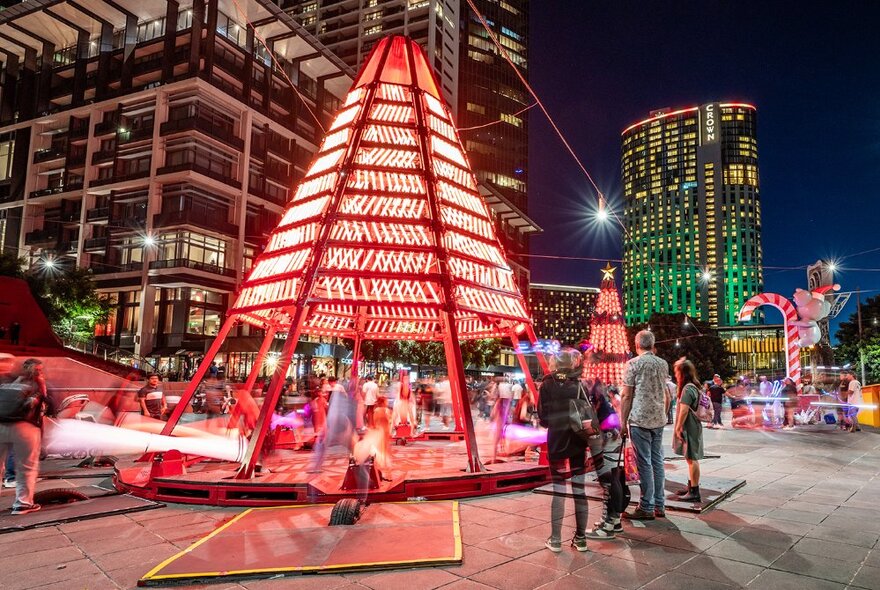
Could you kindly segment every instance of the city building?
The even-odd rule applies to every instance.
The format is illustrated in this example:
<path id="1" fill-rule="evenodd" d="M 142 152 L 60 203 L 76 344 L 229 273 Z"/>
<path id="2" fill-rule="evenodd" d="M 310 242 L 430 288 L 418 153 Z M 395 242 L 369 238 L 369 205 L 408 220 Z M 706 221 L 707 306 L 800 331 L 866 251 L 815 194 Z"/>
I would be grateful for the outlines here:
<path id="1" fill-rule="evenodd" d="M 717 335 L 722 339 L 729 354 L 732 368 L 738 376 L 744 375 L 756 379 L 762 375 L 774 380 L 782 379 L 786 373 L 786 359 L 785 330 L 782 324 L 766 325 L 747 325 L 720 327 Z M 811 349 L 803 349 L 801 353 L 801 362 L 805 375 L 811 369 Z"/>
<path id="2" fill-rule="evenodd" d="M 539 339 L 558 340 L 562 345 L 577 346 L 582 340 L 589 339 L 590 323 L 599 295 L 599 289 L 588 287 L 531 283 L 529 291 L 529 300 L 535 332 Z"/>
<path id="3" fill-rule="evenodd" d="M 411 37 L 424 47 L 440 80 L 442 93 L 453 110 L 472 168 L 481 184 L 481 192 L 495 213 L 497 229 L 520 287 L 525 291 L 529 284 L 528 236 L 541 230 L 527 215 L 528 128 L 526 109 L 530 103 L 526 90 L 506 60 L 502 57 L 480 21 L 464 0 L 277 0 L 280 6 L 351 67 L 358 69 L 376 42 L 385 35 L 402 34 Z M 522 74 L 527 77 L 528 18 L 528 0 L 475 0 L 475 5 Z"/>
<path id="4" fill-rule="evenodd" d="M 625 224 L 623 293 L 625 313 L 628 323 L 647 322 L 653 313 L 685 313 L 715 326 L 736 326 L 738 310 L 747 299 L 763 290 L 756 108 L 748 104 L 715 102 L 694 107 L 656 111 L 650 117 L 626 128 L 622 134 L 622 170 Z"/>
<path id="5" fill-rule="evenodd" d="M 204 0 L 154 3 L 131 0 L 65 0 L 24 2 L 0 12 L 0 58 L 4 62 L 0 82 L 0 240 L 4 249 L 27 257 L 31 265 L 46 273 L 71 264 L 91 269 L 100 291 L 111 299 L 114 311 L 96 333 L 99 341 L 151 359 L 155 367 L 183 377 L 216 333 L 231 299 L 269 232 L 276 226 L 291 189 L 305 171 L 329 120 L 352 83 L 353 71 L 269 0 Z M 261 338 L 241 326 L 223 352 L 227 377 L 240 376 L 251 365 Z M 330 370 L 344 353 L 333 342 L 304 342 L 298 351 L 313 367 Z"/>

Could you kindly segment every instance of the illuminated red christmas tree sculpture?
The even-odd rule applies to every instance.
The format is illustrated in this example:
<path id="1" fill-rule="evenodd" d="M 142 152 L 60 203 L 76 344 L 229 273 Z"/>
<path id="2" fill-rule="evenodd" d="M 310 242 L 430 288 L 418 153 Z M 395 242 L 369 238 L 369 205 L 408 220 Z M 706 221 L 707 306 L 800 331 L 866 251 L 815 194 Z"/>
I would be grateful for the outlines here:
<path id="1" fill-rule="evenodd" d="M 622 383 L 624 367 L 630 355 L 630 349 L 619 295 L 613 274 L 616 269 L 608 263 L 602 271 L 603 277 L 597 303 L 590 324 L 590 342 L 592 346 L 588 363 L 584 363 L 584 377 L 596 378 L 607 384 L 618 385 Z"/>
<path id="2" fill-rule="evenodd" d="M 265 339 L 244 388 L 250 390 L 276 332 L 288 334 L 238 476 L 250 478 L 300 334 L 335 336 L 354 340 L 352 376 L 356 376 L 361 340 L 442 340 L 445 346 L 457 424 L 465 435 L 470 471 L 481 470 L 467 397 L 459 340 L 516 336 L 524 331 L 534 340 L 526 307 L 495 231 L 490 210 L 480 194 L 456 128 L 422 48 L 412 40 L 399 36 L 381 39 L 368 58 L 325 136 L 321 147 L 240 290 L 220 332 L 177 408 L 184 407 L 231 329 L 238 321 L 265 330 Z M 170 433 L 182 412 L 173 413 L 163 433 Z"/>

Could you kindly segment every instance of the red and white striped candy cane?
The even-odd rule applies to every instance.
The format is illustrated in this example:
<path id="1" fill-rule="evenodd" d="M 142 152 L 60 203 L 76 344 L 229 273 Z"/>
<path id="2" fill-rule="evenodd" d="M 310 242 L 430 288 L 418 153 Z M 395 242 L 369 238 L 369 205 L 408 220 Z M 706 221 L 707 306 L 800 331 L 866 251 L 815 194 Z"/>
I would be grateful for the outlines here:
<path id="1" fill-rule="evenodd" d="M 762 293 L 751 298 L 744 304 L 739 313 L 739 321 L 749 321 L 755 310 L 761 306 L 768 305 L 776 308 L 781 311 L 784 317 L 785 339 L 787 358 L 787 375 L 796 382 L 801 378 L 800 349 L 797 343 L 798 339 L 798 331 L 795 323 L 798 319 L 796 308 L 792 302 L 779 294 L 771 293 Z"/>

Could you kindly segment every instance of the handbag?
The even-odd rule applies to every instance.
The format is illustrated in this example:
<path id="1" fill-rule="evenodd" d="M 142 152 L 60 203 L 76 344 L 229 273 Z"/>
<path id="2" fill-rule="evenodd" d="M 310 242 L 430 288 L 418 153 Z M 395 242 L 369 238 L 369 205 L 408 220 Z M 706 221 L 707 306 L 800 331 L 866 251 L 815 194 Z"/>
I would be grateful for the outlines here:
<path id="1" fill-rule="evenodd" d="M 688 406 L 690 411 L 694 414 L 698 421 L 703 422 L 711 422 L 713 418 L 713 413 L 710 399 L 706 393 L 698 390 L 697 403 L 697 407 L 695 411 L 693 407 Z M 690 387 L 696 388 L 696 386 L 689 384 Z"/>
<path id="2" fill-rule="evenodd" d="M 624 442 L 623 459 L 626 485 L 635 485 L 640 483 L 640 475 L 638 469 L 637 458 L 635 449 L 633 445 Z"/>
<path id="3" fill-rule="evenodd" d="M 591 437 L 601 434 L 600 425 L 595 411 L 592 405 L 587 398 L 581 383 L 579 381 L 577 398 L 569 400 L 569 424 L 570 428 L 579 438 L 585 442 Z"/>

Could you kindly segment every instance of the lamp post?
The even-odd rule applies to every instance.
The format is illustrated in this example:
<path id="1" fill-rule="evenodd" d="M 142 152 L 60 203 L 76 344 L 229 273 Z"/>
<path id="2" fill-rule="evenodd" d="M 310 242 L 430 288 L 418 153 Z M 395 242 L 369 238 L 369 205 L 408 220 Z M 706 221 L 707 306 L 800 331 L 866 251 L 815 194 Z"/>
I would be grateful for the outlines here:
<path id="1" fill-rule="evenodd" d="M 863 387 L 866 383 L 865 365 L 864 358 L 863 341 L 862 318 L 861 312 L 860 289 L 861 288 L 857 287 L 857 315 L 859 339 L 859 351 L 861 372 L 861 383 Z"/>

